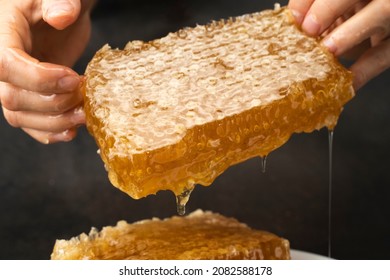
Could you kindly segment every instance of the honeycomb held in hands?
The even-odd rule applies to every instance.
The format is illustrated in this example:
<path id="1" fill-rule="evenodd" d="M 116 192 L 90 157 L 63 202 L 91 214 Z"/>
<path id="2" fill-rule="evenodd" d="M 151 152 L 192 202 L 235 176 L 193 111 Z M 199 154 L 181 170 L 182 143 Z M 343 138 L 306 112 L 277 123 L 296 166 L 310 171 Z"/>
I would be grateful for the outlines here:
<path id="1" fill-rule="evenodd" d="M 96 229 L 92 229 L 89 235 L 82 234 L 69 240 L 57 240 L 54 246 L 51 259 L 141 259 L 147 260 L 152 259 L 162 260 L 179 259 L 187 260 L 192 259 L 290 259 L 290 248 L 289 241 L 274 234 L 265 231 L 255 230 L 240 222 L 235 219 L 207 211 L 198 210 L 184 217 L 175 216 L 164 220 L 157 219 L 145 220 L 130 224 L 120 220 L 115 227 L 104 227 L 99 233 Z"/>
<path id="2" fill-rule="evenodd" d="M 256 156 L 263 157 L 286 142 L 293 133 L 308 132 L 325 127 L 333 129 L 345 103 L 354 96 L 351 74 L 320 44 L 318 38 L 308 37 L 296 26 L 289 9 L 279 8 L 219 21 L 207 25 L 184 29 L 148 43 L 137 41 L 130 42 L 124 50 L 112 49 L 107 45 L 98 51 L 87 67 L 84 89 L 87 127 L 96 140 L 112 184 L 136 199 L 167 189 L 172 190 L 183 205 L 194 184 L 208 185 L 230 166 Z"/>

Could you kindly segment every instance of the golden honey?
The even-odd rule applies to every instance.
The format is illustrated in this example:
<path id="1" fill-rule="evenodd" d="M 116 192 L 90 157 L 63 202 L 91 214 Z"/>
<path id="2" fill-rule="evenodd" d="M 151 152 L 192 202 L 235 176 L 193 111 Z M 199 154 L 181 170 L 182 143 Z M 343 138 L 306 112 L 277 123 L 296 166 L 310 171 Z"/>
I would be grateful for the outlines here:
<path id="1" fill-rule="evenodd" d="M 354 96 L 351 73 L 338 63 L 332 55 L 320 45 L 318 39 L 306 36 L 295 25 L 290 12 L 284 8 L 256 13 L 192 28 L 187 28 L 157 40 L 146 43 L 138 41 L 130 42 L 123 51 L 105 46 L 97 53 L 88 66 L 84 88 L 86 117 L 88 130 L 95 138 L 112 184 L 136 199 L 164 190 L 171 190 L 178 198 L 179 204 L 184 204 L 195 184 L 207 186 L 230 166 L 256 156 L 264 157 L 285 143 L 293 133 L 308 132 L 325 127 L 333 129 L 345 103 Z"/>
<path id="2" fill-rule="evenodd" d="M 105 227 L 99 233 L 95 228 L 88 235 L 84 234 L 69 240 L 57 240 L 50 259 L 120 259 L 163 260 L 220 259 L 290 259 L 290 248 L 288 240 L 282 238 L 268 232 L 252 229 L 234 219 L 217 214 L 198 210 L 184 217 L 174 217 L 163 220 L 158 219 L 146 220 L 131 224 L 121 221 L 114 227 Z"/>

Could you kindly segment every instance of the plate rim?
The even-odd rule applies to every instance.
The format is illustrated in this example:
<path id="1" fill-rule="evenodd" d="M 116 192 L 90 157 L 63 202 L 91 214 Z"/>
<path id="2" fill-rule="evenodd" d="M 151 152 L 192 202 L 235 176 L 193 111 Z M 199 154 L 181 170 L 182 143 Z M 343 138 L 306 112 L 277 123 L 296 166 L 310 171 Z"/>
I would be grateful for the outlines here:
<path id="1" fill-rule="evenodd" d="M 322 255 L 301 250 L 295 249 L 290 249 L 291 260 L 332 260 L 334 259 L 327 256 Z"/>

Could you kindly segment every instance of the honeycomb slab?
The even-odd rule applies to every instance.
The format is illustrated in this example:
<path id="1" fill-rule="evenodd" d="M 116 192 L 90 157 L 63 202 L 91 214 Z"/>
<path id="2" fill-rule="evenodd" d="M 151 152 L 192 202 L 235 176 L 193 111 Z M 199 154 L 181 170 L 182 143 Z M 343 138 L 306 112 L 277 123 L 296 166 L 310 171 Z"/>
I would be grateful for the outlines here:
<path id="1" fill-rule="evenodd" d="M 296 26 L 289 10 L 285 8 L 278 8 L 224 20 L 216 21 L 204 26 L 183 29 L 151 42 L 132 41 L 128 43 L 124 50 L 112 49 L 107 45 L 98 51 L 87 67 L 84 89 L 87 128 L 95 138 L 112 184 L 136 199 L 164 190 L 172 190 L 183 201 L 195 184 L 207 186 L 230 166 L 257 156 L 264 157 L 285 143 L 293 133 L 308 132 L 326 127 L 333 130 L 345 103 L 354 96 L 351 73 L 347 70 L 319 43 L 319 39 L 308 37 Z"/>
<path id="2" fill-rule="evenodd" d="M 168 260 L 220 259 L 224 260 L 231 259 L 290 259 L 290 248 L 289 241 L 269 232 L 251 229 L 246 225 L 235 220 L 212 212 L 198 210 L 184 217 L 175 216 L 169 219 L 161 220 L 156 218 L 129 224 L 122 220 L 114 227 L 105 227 L 99 233 L 95 228 L 88 234 L 82 234 L 69 240 L 57 240 L 50 259 L 78 259 L 109 259 Z"/>

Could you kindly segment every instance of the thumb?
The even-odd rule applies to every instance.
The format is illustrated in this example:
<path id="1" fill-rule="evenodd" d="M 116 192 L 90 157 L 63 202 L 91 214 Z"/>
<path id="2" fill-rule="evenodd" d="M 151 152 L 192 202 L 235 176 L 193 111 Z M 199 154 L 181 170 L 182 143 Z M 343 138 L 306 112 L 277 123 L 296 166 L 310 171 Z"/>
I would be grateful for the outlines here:
<path id="1" fill-rule="evenodd" d="M 76 21 L 80 13 L 81 5 L 79 0 L 42 0 L 42 11 L 43 19 L 50 25 L 59 30 L 64 29 Z"/>

